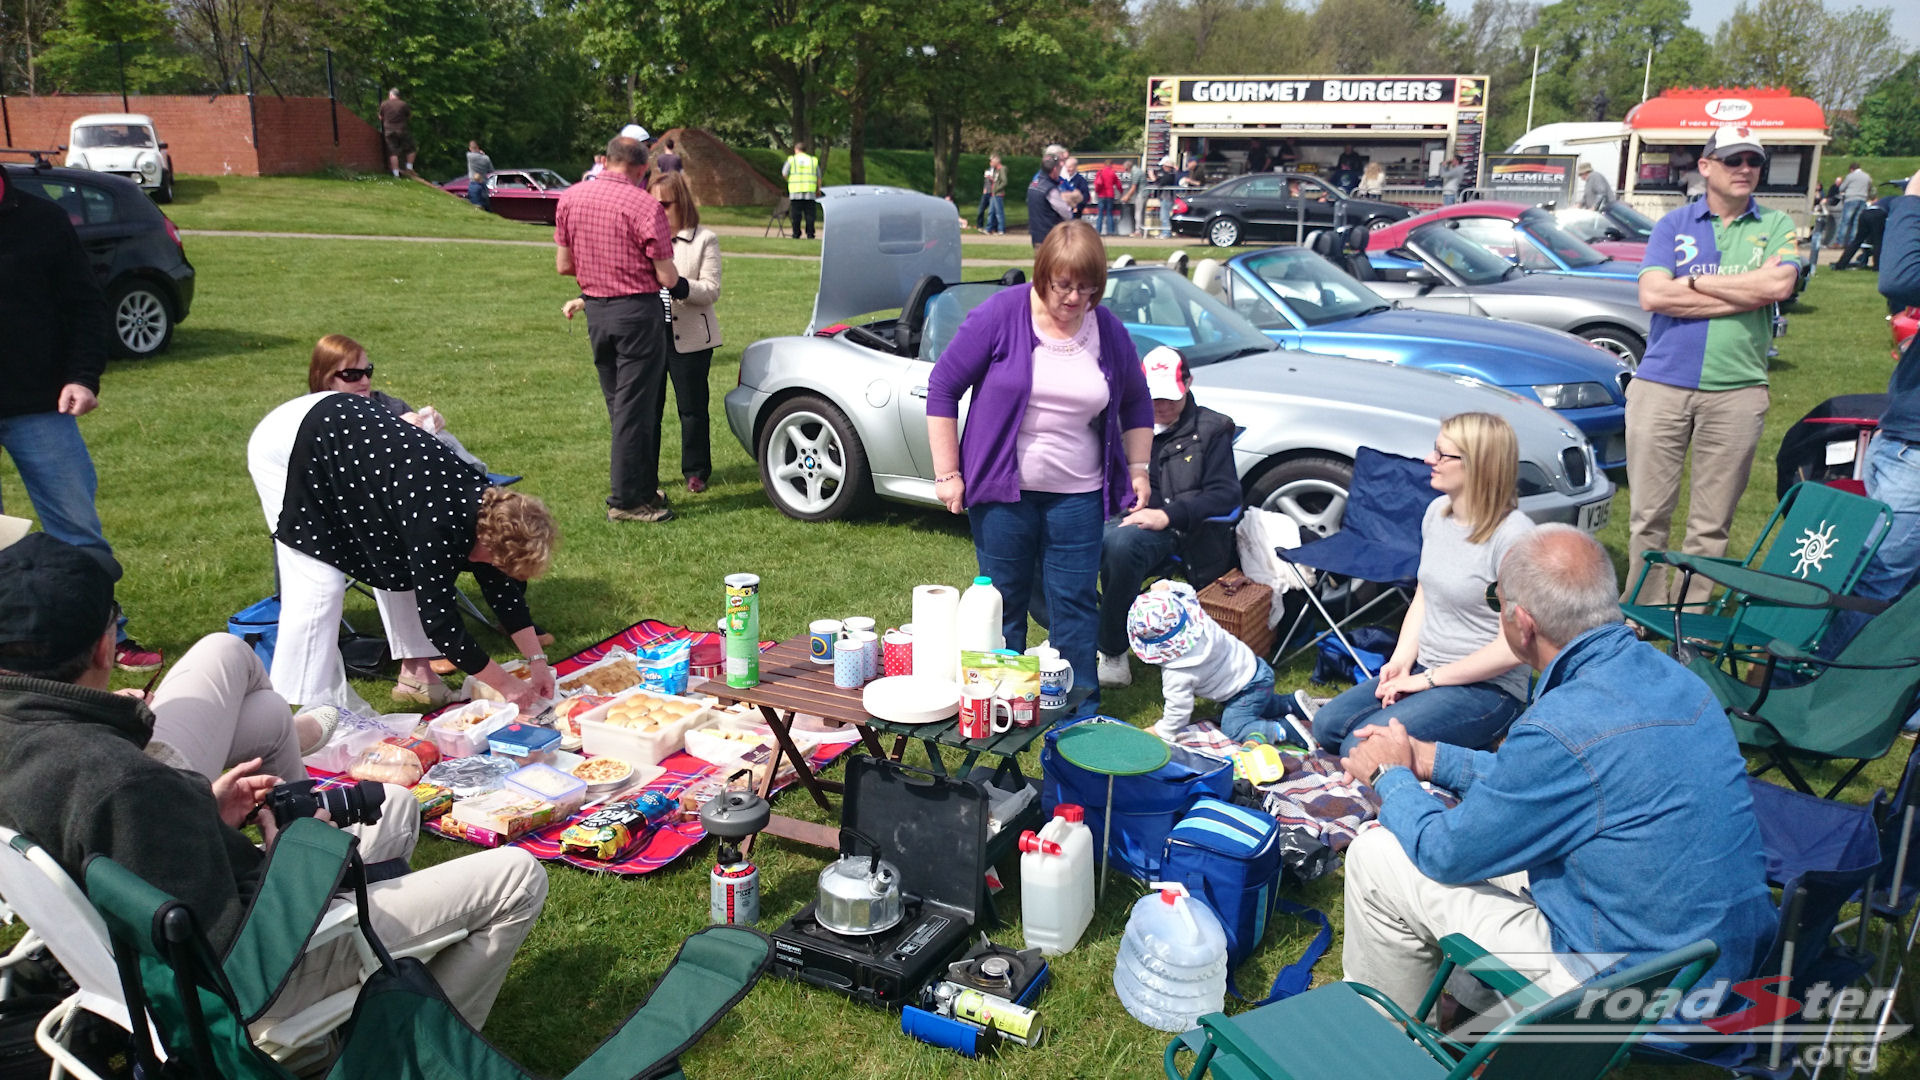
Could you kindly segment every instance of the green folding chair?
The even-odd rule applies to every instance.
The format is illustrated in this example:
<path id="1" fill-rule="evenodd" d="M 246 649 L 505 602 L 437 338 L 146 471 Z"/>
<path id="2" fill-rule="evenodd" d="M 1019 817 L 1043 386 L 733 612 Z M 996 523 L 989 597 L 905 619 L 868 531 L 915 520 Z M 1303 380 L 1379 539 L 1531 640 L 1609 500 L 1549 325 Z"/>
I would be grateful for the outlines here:
<path id="1" fill-rule="evenodd" d="M 371 931 L 363 870 L 354 836 L 305 818 L 285 829 L 274 846 L 261 888 L 232 947 L 225 957 L 215 957 L 189 908 L 105 856 L 95 855 L 85 866 L 87 893 L 108 928 L 131 1015 L 137 1019 L 132 1054 L 148 1078 L 196 1077 L 205 1080 L 291 1080 L 294 1075 L 255 1048 L 246 1024 L 263 1013 L 300 957 L 301 947 L 338 887 L 349 886 L 357 899 L 360 929 L 381 966 L 362 988 L 327 1080 L 530 1080 L 531 1074 L 500 1053 L 461 1018 L 419 960 L 393 959 Z M 720 925 L 691 934 L 647 1000 L 566 1080 L 617 1080 L 680 1076 L 677 1058 L 741 999 L 765 971 L 771 956 L 770 940 L 752 929 Z M 156 1033 L 168 1056 L 163 1065 L 153 1047 Z"/>
<path id="2" fill-rule="evenodd" d="M 1210 1071 L 1217 1080 L 1461 1080 L 1593 1080 L 1609 1072 L 1659 1017 L 1656 1008 L 1639 1009 L 1631 1020 L 1610 1019 L 1602 1008 L 1581 1008 L 1590 993 L 1637 990 L 1643 1003 L 1680 999 L 1717 959 L 1718 949 L 1711 941 L 1698 942 L 1549 999 L 1460 934 L 1442 939 L 1444 959 L 1414 1019 L 1378 990 L 1358 983 L 1338 982 L 1232 1017 L 1217 1012 L 1201 1018 L 1197 1029 L 1172 1039 L 1162 1060 L 1168 1080 L 1198 1080 Z M 1517 1010 L 1469 1046 L 1425 1023 L 1455 967 L 1462 966 L 1503 994 Z M 1191 1049 L 1193 1065 L 1180 1072 L 1178 1057 Z"/>
<path id="3" fill-rule="evenodd" d="M 1835 798 L 1868 763 L 1888 753 L 1920 695 L 1920 589 L 1890 603 L 1832 593 L 1821 585 L 1681 555 L 1675 562 L 1776 610 L 1812 611 L 1827 617 L 1840 608 L 1877 613 L 1832 660 L 1813 655 L 1796 642 L 1768 642 L 1756 687 L 1705 656 L 1693 658 L 1687 666 L 1705 681 L 1726 710 L 1741 746 L 1762 752 L 1766 758 L 1751 774 L 1757 776 L 1777 768 L 1798 791 L 1814 792 L 1794 759 L 1854 762 L 1823 797 Z M 1782 663 L 1813 676 L 1793 686 L 1774 686 L 1774 676 Z"/>
<path id="4" fill-rule="evenodd" d="M 1735 657 L 1759 661 L 1768 643 L 1780 640 L 1810 650 L 1828 625 L 1833 611 L 1776 605 L 1729 586 L 1718 596 L 1701 604 L 1684 603 L 1689 568 L 1718 567 L 1746 568 L 1822 586 L 1834 594 L 1847 594 L 1891 528 L 1892 512 L 1885 504 L 1818 483 L 1799 483 L 1788 489 L 1747 556 L 1741 560 L 1682 555 L 1678 552 L 1645 551 L 1642 572 L 1628 596 L 1637 596 L 1648 575 L 1671 565 L 1683 571 L 1682 602 L 1674 604 L 1622 604 L 1626 618 L 1650 636 L 1676 641 L 1676 654 L 1688 659 L 1693 645 L 1707 646 L 1701 652 L 1717 661 Z"/>

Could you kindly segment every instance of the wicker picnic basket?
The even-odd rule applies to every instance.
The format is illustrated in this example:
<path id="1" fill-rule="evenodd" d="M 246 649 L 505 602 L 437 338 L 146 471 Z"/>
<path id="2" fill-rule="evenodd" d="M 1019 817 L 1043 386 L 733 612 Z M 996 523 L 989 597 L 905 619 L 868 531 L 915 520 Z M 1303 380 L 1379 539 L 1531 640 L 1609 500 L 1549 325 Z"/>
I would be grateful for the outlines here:
<path id="1" fill-rule="evenodd" d="M 1198 592 L 1198 599 L 1203 609 L 1228 632 L 1249 646 L 1257 656 L 1266 657 L 1272 653 L 1276 635 L 1269 623 L 1273 595 L 1272 588 L 1252 581 L 1235 568 Z"/>

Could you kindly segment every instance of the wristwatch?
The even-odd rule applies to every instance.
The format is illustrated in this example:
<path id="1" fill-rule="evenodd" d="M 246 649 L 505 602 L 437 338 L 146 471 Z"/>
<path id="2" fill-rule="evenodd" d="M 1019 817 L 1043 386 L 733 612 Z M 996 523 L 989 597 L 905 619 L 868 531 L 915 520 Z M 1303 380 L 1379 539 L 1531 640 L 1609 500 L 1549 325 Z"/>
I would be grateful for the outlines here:
<path id="1" fill-rule="evenodd" d="M 1385 772 L 1393 768 L 1400 767 L 1392 763 L 1382 763 L 1376 767 L 1370 776 L 1368 781 L 1369 785 L 1377 787 L 1381 777 Z"/>

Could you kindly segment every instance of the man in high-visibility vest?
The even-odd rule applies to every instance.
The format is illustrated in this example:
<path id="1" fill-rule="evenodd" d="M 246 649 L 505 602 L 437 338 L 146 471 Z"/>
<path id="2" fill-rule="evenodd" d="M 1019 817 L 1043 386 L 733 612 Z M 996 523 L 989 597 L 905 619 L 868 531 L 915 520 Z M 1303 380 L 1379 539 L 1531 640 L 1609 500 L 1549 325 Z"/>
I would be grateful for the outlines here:
<path id="1" fill-rule="evenodd" d="M 789 196 L 792 238 L 798 240 L 801 236 L 802 220 L 804 216 L 807 239 L 814 239 L 819 191 L 819 169 L 818 160 L 806 152 L 806 144 L 802 142 L 793 146 L 792 155 L 783 163 L 782 174 L 787 180 Z"/>

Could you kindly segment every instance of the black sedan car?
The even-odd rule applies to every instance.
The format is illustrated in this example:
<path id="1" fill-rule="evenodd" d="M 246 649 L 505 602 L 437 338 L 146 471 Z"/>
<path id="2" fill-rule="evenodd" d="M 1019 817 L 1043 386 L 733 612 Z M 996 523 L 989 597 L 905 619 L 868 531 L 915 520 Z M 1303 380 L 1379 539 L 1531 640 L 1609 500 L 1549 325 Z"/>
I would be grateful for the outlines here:
<path id="1" fill-rule="evenodd" d="M 194 294 L 194 269 L 186 259 L 177 228 L 137 184 L 117 176 L 60 167 L 5 164 L 6 184 L 61 207 L 74 225 L 97 282 L 104 291 L 113 326 L 112 351 L 119 357 L 143 358 L 159 354 L 169 346 L 175 325 L 187 317 Z"/>
<path id="2" fill-rule="evenodd" d="M 1225 181 L 1191 196 L 1176 196 L 1172 219 L 1176 234 L 1205 238 L 1213 246 L 1230 247 L 1250 241 L 1302 241 L 1306 233 L 1342 225 L 1356 224 L 1378 229 L 1415 215 L 1416 210 L 1399 204 L 1351 197 L 1321 178 L 1305 174 L 1276 172 L 1249 174 Z"/>

